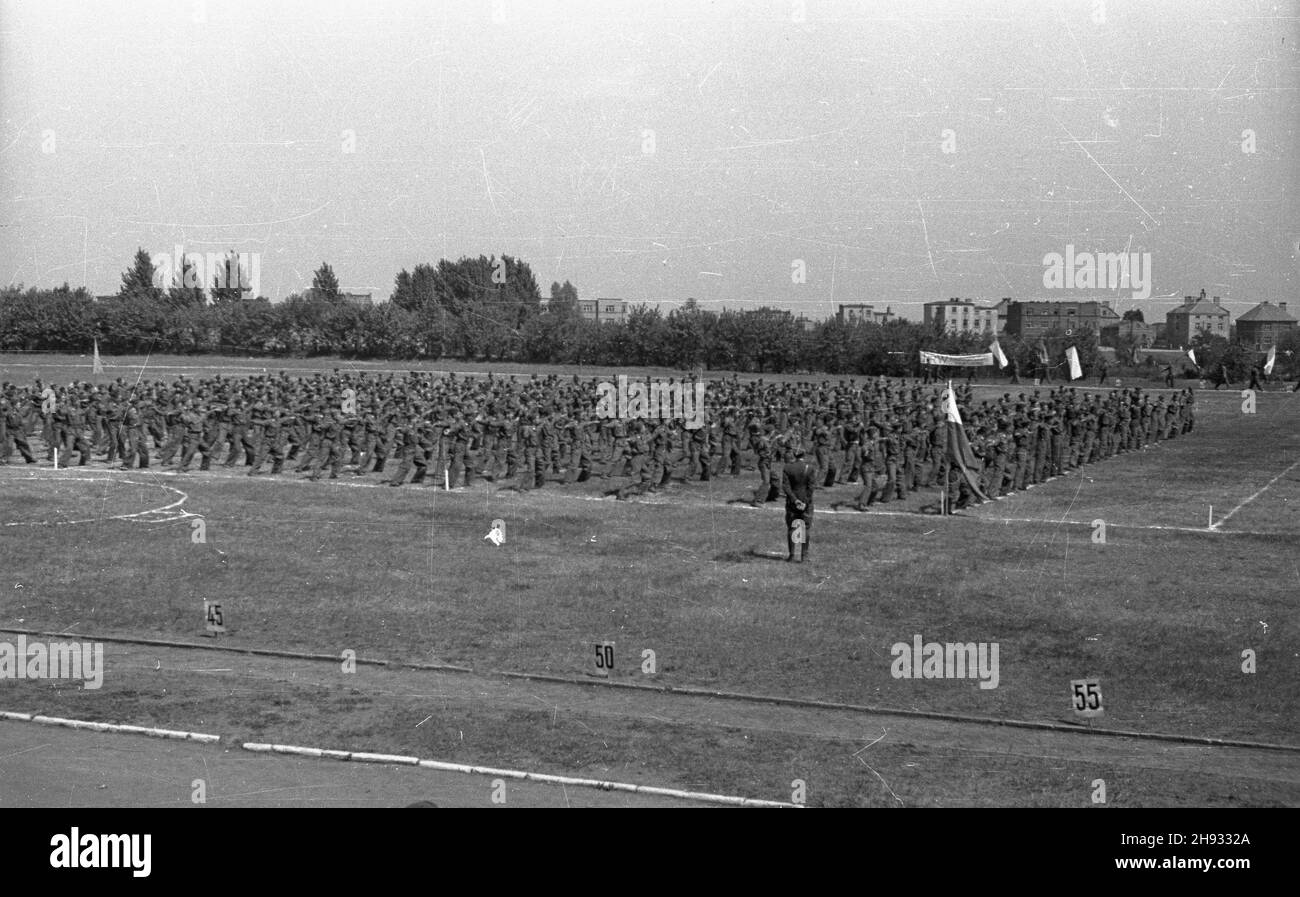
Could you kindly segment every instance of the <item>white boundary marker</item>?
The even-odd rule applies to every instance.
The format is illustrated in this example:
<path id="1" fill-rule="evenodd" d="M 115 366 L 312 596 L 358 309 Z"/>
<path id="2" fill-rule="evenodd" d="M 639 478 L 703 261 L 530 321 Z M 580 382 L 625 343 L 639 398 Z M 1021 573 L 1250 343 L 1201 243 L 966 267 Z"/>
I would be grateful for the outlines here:
<path id="1" fill-rule="evenodd" d="M 180 508 L 189 497 L 187 493 L 172 486 L 156 482 L 144 482 L 113 477 L 73 476 L 47 477 L 37 474 L 23 479 L 40 480 L 56 480 L 60 482 L 77 481 L 99 483 L 121 483 L 125 485 L 146 486 L 166 490 L 180 496 L 177 500 L 159 507 L 139 512 L 79 520 L 51 521 L 16 521 L 5 523 L 4 526 L 46 526 L 79 524 L 99 522 L 103 520 L 126 520 L 134 522 L 163 523 L 201 516 Z"/>
<path id="2" fill-rule="evenodd" d="M 922 514 L 915 511 L 873 510 L 865 511 L 843 510 L 824 507 L 817 510 L 818 514 L 852 517 L 889 516 L 922 519 L 932 522 L 969 520 L 984 523 L 1022 523 L 1092 527 L 1091 522 L 1049 517 L 1037 518 L 984 516 L 980 513 L 955 513 L 947 516 Z M 1109 528 L 1183 532 L 1214 535 L 1277 536 L 1278 531 L 1220 530 L 1224 522 L 1300 463 L 1297 461 L 1218 521 L 1205 527 L 1172 525 L 1107 523 Z M 170 522 L 200 515 L 179 508 L 188 497 L 185 492 L 163 484 L 122 480 L 129 485 L 151 485 L 171 490 L 183 497 L 177 501 L 158 508 L 132 514 L 72 521 L 18 521 L 8 523 L 4 526 L 30 526 L 80 524 L 110 519 L 132 520 L 167 511 L 169 515 L 135 522 Z M 613 497 L 561 493 L 556 490 L 534 492 L 548 499 L 596 502 L 617 504 Z M 322 488 L 320 484 L 293 477 L 279 479 L 268 477 L 259 480 L 259 484 L 294 485 L 310 488 Z M 759 512 L 773 510 L 769 508 L 754 508 L 746 502 L 698 505 L 714 510 L 729 510 Z M 328 483 L 324 488 L 378 488 L 386 485 L 384 481 L 364 482 L 338 482 Z M 622 504 L 680 507 L 692 506 L 664 499 L 647 499 L 643 497 Z M 156 476 L 170 478 L 184 476 L 173 471 L 158 471 Z M 224 482 L 234 477 L 219 476 L 204 478 L 205 482 Z M 92 477 L 59 477 L 60 480 L 77 479 L 103 482 Z M 112 471 L 99 471 L 113 480 Z M 31 479 L 56 479 L 52 477 L 32 476 Z M 411 491 L 416 492 L 424 486 L 415 486 Z"/>
<path id="3" fill-rule="evenodd" d="M 1233 530 L 1225 533 L 1208 527 L 1146 524 L 1130 524 L 1114 523 L 1108 520 L 1106 524 L 1108 529 L 1133 529 L 1184 532 L 1213 535 L 1279 535 L 1279 532 L 1265 532 Z M 1061 524 L 1092 528 L 1092 522 L 1057 518 L 982 517 L 976 515 L 971 519 L 978 519 L 987 523 L 1030 523 L 1052 525 Z"/>
<path id="4" fill-rule="evenodd" d="M 0 719 L 35 723 L 89 731 L 123 734 L 135 734 L 168 739 L 193 741 L 210 744 L 220 742 L 220 735 L 157 728 L 69 719 L 4 711 L 0 711 Z"/>
<path id="5" fill-rule="evenodd" d="M 1260 495 L 1285 475 L 1300 465 L 1300 459 L 1290 465 L 1257 491 L 1242 501 L 1217 522 L 1211 523 L 1210 529 L 1217 532 L 1219 527 L 1234 515 L 1242 508 Z"/>
<path id="6" fill-rule="evenodd" d="M 316 758 L 417 766 L 421 768 L 530 781 L 547 784 L 596 788 L 602 790 L 655 795 L 737 806 L 780 808 L 803 808 L 799 804 L 683 790 L 627 783 L 461 764 L 432 760 L 423 760 L 409 756 L 340 751 L 278 744 L 245 742 L 240 747 L 251 752 L 295 755 Z"/>
<path id="7" fill-rule="evenodd" d="M 432 760 L 423 760 L 413 756 L 335 750 L 277 744 L 246 742 L 240 748 L 255 753 L 271 753 L 302 756 L 310 758 L 409 766 L 445 771 L 530 781 L 545 784 L 596 788 L 600 790 L 644 794 L 746 807 L 803 808 L 798 804 L 627 783 L 461 764 Z M 151 737 L 211 744 L 220 743 L 221 735 L 129 725 L 77 720 L 16 712 L 0 711 L 0 720 L 36 723 L 80 730 L 114 734 L 133 734 Z"/>

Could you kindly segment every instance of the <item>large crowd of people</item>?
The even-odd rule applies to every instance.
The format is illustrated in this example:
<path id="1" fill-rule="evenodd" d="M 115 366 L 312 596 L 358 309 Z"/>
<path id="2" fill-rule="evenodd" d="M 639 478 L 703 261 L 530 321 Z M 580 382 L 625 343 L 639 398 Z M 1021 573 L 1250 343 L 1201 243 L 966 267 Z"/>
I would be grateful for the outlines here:
<path id="1" fill-rule="evenodd" d="M 598 414 L 601 380 L 557 375 L 463 376 L 415 372 L 402 376 L 336 371 L 295 379 L 285 374 L 101 383 L 0 385 L 0 463 L 38 463 L 38 453 L 63 466 L 103 463 L 124 468 L 174 467 L 179 471 L 239 468 L 249 475 L 372 476 L 394 487 L 420 483 L 457 488 L 483 480 L 527 491 L 550 483 L 613 479 L 608 491 L 620 498 L 661 490 L 677 480 L 737 477 L 756 469 L 755 504 L 779 499 L 781 465 L 803 450 L 816 466 L 816 485 L 859 484 L 854 508 L 898 500 L 920 489 L 946 489 L 949 510 L 1010 494 L 1091 463 L 1193 432 L 1196 400 L 1190 389 L 1151 395 L 1138 388 L 1086 391 L 1067 386 L 1018 392 L 976 402 L 968 384 L 953 390 L 970 450 L 956 455 L 942 402 L 942 385 L 897 378 L 808 382 L 727 379 L 705 380 L 703 425 L 662 416 L 630 419 Z M 687 376 L 674 385 L 693 391 L 695 379 Z"/>

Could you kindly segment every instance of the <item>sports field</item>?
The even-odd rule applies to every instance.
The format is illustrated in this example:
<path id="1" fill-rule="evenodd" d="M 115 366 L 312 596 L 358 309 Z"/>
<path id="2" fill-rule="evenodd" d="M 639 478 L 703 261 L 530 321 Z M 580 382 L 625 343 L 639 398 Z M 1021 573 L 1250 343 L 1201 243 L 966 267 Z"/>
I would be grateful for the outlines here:
<path id="1" fill-rule="evenodd" d="M 947 518 L 932 514 L 925 494 L 866 513 L 831 510 L 857 491 L 848 485 L 818 493 L 809 565 L 785 564 L 781 507 L 749 508 L 757 474 L 674 485 L 651 500 L 614 502 L 601 480 L 521 494 L 489 483 L 447 493 L 438 485 L 384 489 L 376 475 L 310 483 L 292 474 L 253 480 L 234 472 L 109 471 L 102 464 L 56 471 L 49 464 L 0 466 L 0 640 L 14 641 L 16 629 L 80 639 L 112 638 L 102 689 L 65 681 L 0 681 L 0 710 L 214 732 L 240 739 L 403 754 L 785 801 L 802 780 L 809 805 L 1089 805 L 1102 778 L 1111 805 L 1300 805 L 1300 649 L 1294 604 L 1300 580 L 1300 394 L 1264 391 L 1249 414 L 1238 391 L 1198 391 L 1196 432 Z M 976 678 L 895 678 L 891 645 L 924 642 L 997 644 L 997 687 L 983 689 Z M 0 379 L 63 383 L 89 374 L 82 358 L 0 356 Z M 1088 724 L 1072 712 L 1071 680 L 1098 679 L 1105 713 Z M 216 652 L 213 648 L 260 649 L 387 661 L 388 666 Z M 211 375 L 214 359 L 192 368 L 175 358 L 150 366 L 144 377 Z M 205 633 L 203 600 L 221 601 L 227 633 Z M 597 676 L 596 645 L 613 642 L 613 671 Z M 221 370 L 233 376 L 264 362 L 232 359 Z M 505 522 L 502 545 L 485 539 L 496 519 Z M 149 639 L 189 643 L 202 648 L 147 646 Z M 1103 736 L 1113 730 L 1184 739 Z M 1197 738 L 1266 744 L 1214 746 Z M 283 368 L 348 366 L 312 361 Z"/>

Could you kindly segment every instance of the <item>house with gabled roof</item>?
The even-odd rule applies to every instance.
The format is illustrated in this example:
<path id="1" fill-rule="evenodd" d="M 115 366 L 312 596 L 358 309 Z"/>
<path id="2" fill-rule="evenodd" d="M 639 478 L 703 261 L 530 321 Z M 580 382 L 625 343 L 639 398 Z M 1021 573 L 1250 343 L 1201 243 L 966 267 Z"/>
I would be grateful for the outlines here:
<path id="1" fill-rule="evenodd" d="M 1250 344 L 1262 350 L 1274 345 L 1287 333 L 1295 329 L 1300 322 L 1287 312 L 1287 302 L 1274 303 L 1263 301 L 1239 317 L 1236 323 L 1237 338 L 1240 342 Z"/>
<path id="2" fill-rule="evenodd" d="M 1230 313 L 1222 305 L 1219 296 L 1208 299 L 1203 288 L 1199 296 L 1185 296 L 1183 304 L 1167 312 L 1165 341 L 1171 347 L 1190 347 L 1198 333 L 1229 338 Z"/>

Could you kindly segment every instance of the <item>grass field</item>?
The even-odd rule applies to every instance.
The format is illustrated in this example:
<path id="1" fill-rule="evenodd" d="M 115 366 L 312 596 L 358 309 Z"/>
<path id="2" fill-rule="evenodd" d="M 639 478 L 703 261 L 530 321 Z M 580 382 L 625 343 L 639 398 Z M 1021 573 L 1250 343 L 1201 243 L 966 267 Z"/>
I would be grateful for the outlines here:
<path id="1" fill-rule="evenodd" d="M 294 377 L 339 371 L 404 374 L 411 371 L 528 376 L 550 374 L 585 377 L 621 374 L 631 375 L 679 376 L 686 372 L 671 368 L 586 365 L 545 365 L 511 362 L 484 362 L 455 360 L 361 361 L 329 357 L 284 358 L 163 355 L 103 357 L 104 375 L 92 375 L 92 357 L 84 355 L 0 352 L 0 379 L 25 384 L 36 376 L 60 384 L 73 381 L 110 382 L 120 377 L 125 381 L 169 379 L 183 372 L 187 377 L 242 376 L 283 371 Z M 858 383 L 871 378 L 823 374 L 735 373 L 740 380 L 763 379 L 768 381 L 857 379 Z M 1107 385 L 1163 387 L 1163 381 L 1158 377 L 1110 377 Z M 978 377 L 976 383 L 993 384 L 1009 390 L 1006 377 Z M 732 372 L 704 371 L 705 378 L 732 378 Z M 1176 380 L 1177 387 L 1198 386 L 1197 381 Z M 1032 380 L 1027 380 L 1015 390 L 1033 389 Z M 1095 381 L 1078 381 L 1092 385 Z"/>
<path id="2" fill-rule="evenodd" d="M 853 496 L 852 486 L 819 494 L 810 565 L 788 565 L 765 557 L 784 550 L 780 509 L 735 504 L 751 492 L 757 475 L 677 485 L 653 501 L 613 502 L 596 482 L 520 494 L 487 484 L 452 493 L 431 487 L 379 488 L 376 476 L 324 482 L 211 473 L 0 467 L 0 627 L 204 642 L 202 600 L 221 599 L 230 626 L 222 644 L 385 659 L 587 678 L 594 673 L 594 643 L 615 642 L 615 681 L 693 687 L 890 708 L 1050 722 L 1070 720 L 1070 679 L 1098 677 L 1107 703 L 1098 727 L 1300 745 L 1300 651 L 1294 602 L 1300 579 L 1300 395 L 1264 392 L 1254 414 L 1243 414 L 1237 392 L 1200 393 L 1196 432 L 1135 455 L 1122 456 L 950 519 L 924 513 L 925 495 L 874 513 L 828 513 L 831 502 Z M 0 685 L 0 708 L 193 729 L 195 721 L 263 738 L 572 772 L 625 768 L 649 781 L 778 798 L 793 777 L 814 777 L 823 805 L 889 803 L 893 791 L 915 803 L 1076 804 L 1103 760 L 1083 755 L 1065 767 L 1032 752 L 1001 755 L 961 739 L 877 744 L 873 769 L 892 768 L 887 794 L 836 734 L 734 725 L 720 709 L 716 724 L 663 719 L 619 709 L 626 693 L 566 713 L 461 695 L 434 700 L 411 683 L 390 687 L 323 673 L 313 682 L 248 677 L 158 676 L 147 668 L 109 666 L 103 689 L 90 692 L 65 683 L 8 681 Z M 1300 804 L 1295 785 L 1209 774 L 1201 767 L 1124 772 L 1124 787 L 1133 804 Z M 999 687 L 981 690 L 974 679 L 898 679 L 891 676 L 891 644 L 925 641 L 999 644 Z M 0 358 L 0 377 L 27 381 L 32 358 Z M 39 374 L 62 383 L 77 360 L 53 359 Z M 506 521 L 506 542 L 497 547 L 484 538 L 496 518 Z M 641 672 L 645 650 L 654 651 L 656 673 Z M 1255 652 L 1256 672 L 1241 671 L 1247 649 Z"/>

